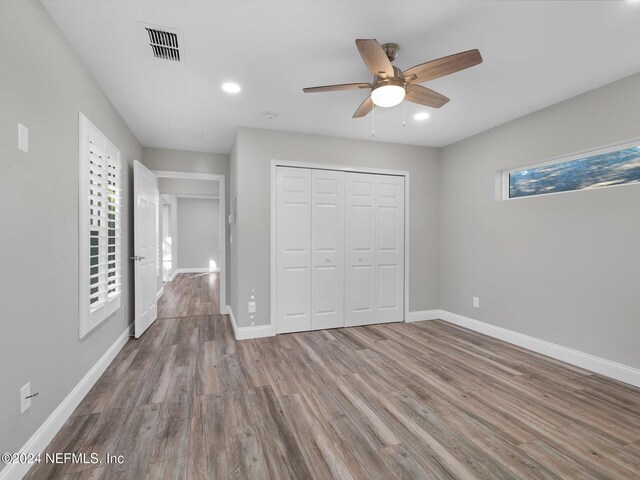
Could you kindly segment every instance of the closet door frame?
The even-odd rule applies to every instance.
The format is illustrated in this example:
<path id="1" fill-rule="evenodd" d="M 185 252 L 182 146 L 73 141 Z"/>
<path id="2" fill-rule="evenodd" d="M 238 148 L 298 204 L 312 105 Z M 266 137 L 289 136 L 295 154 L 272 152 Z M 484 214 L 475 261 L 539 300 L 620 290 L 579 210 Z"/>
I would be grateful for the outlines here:
<path id="1" fill-rule="evenodd" d="M 276 216 L 277 208 L 277 167 L 291 167 L 322 170 L 343 171 L 341 172 L 389 175 L 400 176 L 404 177 L 404 316 L 404 321 L 407 322 L 409 311 L 410 241 L 410 232 L 409 228 L 410 222 L 410 210 L 409 206 L 410 190 L 410 175 L 408 171 L 350 166 L 319 163 L 312 163 L 291 161 L 272 159 L 271 164 L 271 197 L 270 201 L 271 219 L 270 250 L 270 329 L 274 336 L 277 331 L 276 316 L 277 270 L 276 272 L 277 232 Z"/>

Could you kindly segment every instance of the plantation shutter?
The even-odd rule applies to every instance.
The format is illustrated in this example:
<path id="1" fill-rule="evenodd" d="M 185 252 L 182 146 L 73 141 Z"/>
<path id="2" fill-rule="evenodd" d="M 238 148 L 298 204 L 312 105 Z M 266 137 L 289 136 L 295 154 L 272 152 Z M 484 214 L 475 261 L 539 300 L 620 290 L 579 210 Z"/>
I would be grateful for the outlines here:
<path id="1" fill-rule="evenodd" d="M 110 141 L 81 114 L 80 119 L 80 220 L 81 224 L 80 237 L 80 333 L 81 337 L 120 307 L 120 295 L 122 287 L 122 177 L 119 151 Z"/>
<path id="2" fill-rule="evenodd" d="M 89 234 L 90 246 L 89 301 L 92 310 L 121 292 L 121 174 L 119 153 L 107 144 L 105 148 L 100 144 L 90 140 L 89 153 Z"/>

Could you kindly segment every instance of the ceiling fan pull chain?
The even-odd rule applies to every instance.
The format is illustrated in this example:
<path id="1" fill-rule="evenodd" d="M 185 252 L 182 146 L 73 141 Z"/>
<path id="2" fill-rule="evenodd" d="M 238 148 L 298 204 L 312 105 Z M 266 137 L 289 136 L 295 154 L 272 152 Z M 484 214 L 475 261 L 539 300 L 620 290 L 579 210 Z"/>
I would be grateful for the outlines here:
<path id="1" fill-rule="evenodd" d="M 375 106 L 372 110 L 372 137 L 375 137 Z"/>

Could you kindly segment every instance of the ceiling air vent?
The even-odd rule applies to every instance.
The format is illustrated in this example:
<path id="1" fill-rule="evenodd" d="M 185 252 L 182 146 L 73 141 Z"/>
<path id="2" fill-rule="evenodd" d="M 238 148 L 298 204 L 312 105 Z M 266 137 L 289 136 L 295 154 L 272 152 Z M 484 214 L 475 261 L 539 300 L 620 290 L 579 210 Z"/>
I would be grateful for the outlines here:
<path id="1" fill-rule="evenodd" d="M 180 48 L 177 34 L 169 31 L 153 28 L 145 27 L 148 34 L 154 57 L 178 62 L 181 60 L 180 55 Z"/>

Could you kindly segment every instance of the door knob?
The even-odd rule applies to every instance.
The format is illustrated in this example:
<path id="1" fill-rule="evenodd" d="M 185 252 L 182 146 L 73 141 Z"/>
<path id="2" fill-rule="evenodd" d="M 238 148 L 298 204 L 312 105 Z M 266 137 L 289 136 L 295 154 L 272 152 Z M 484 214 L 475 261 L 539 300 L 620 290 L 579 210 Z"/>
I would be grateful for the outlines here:
<path id="1" fill-rule="evenodd" d="M 135 255 L 129 258 L 132 260 L 137 261 L 141 261 L 147 257 Z"/>

